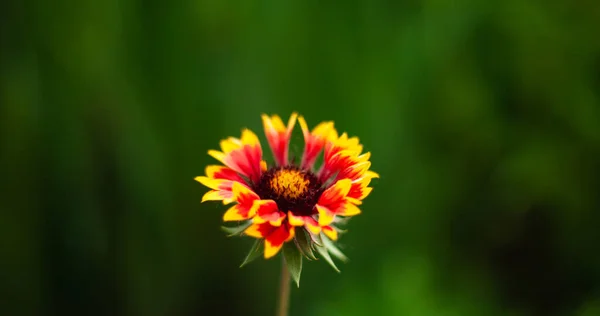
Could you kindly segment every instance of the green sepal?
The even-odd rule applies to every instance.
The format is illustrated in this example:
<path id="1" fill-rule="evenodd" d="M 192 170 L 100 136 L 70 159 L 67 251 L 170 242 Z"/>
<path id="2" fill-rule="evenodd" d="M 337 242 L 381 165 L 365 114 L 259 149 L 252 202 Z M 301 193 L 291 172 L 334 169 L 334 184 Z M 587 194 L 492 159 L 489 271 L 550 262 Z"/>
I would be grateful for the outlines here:
<path id="1" fill-rule="evenodd" d="M 221 229 L 228 234 L 227 236 L 229 237 L 239 235 L 244 231 L 252 224 L 252 223 L 251 219 L 247 221 L 242 222 L 237 226 L 233 227 L 221 226 Z"/>
<path id="2" fill-rule="evenodd" d="M 291 277 L 296 283 L 298 288 L 299 286 L 300 279 L 302 268 L 302 255 L 296 245 L 292 243 L 285 243 L 283 249 L 283 255 L 285 259 L 286 265 Z"/>
<path id="3" fill-rule="evenodd" d="M 336 227 L 343 226 L 347 225 L 348 223 L 351 219 L 351 217 L 336 217 L 334 223 Z"/>
<path id="4" fill-rule="evenodd" d="M 316 244 L 314 246 L 315 249 L 320 255 L 336 272 L 340 273 L 340 271 L 335 264 L 329 254 L 328 250 L 324 246 L 320 246 Z M 318 235 L 314 236 L 318 238 L 320 243 L 323 244 L 322 240 L 320 235 Z"/>
<path id="5" fill-rule="evenodd" d="M 342 251 L 338 248 L 336 246 L 333 241 L 328 238 L 328 237 L 324 236 L 322 239 L 324 246 L 328 251 L 328 252 L 336 258 L 343 262 L 347 262 L 348 261 L 348 257 L 344 255 Z"/>
<path id="6" fill-rule="evenodd" d="M 322 242 L 319 234 L 314 234 L 308 231 L 307 231 L 309 239 L 311 240 L 311 244 L 319 246 L 323 246 L 323 244 Z"/>
<path id="7" fill-rule="evenodd" d="M 241 268 L 253 261 L 263 253 L 263 243 L 261 239 L 257 239 L 248 253 L 244 260 L 240 266 L 240 268 Z"/>
<path id="8" fill-rule="evenodd" d="M 307 232 L 304 228 L 301 228 L 296 234 L 295 242 L 302 255 L 309 260 L 315 260 L 317 259 L 314 254 L 313 252 L 311 238 L 309 235 L 311 233 Z"/>

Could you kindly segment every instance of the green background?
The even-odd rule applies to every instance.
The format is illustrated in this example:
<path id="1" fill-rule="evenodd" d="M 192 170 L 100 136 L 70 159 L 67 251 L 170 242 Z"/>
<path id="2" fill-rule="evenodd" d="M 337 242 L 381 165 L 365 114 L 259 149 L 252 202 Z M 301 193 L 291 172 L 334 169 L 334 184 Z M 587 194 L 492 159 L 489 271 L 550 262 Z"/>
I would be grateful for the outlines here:
<path id="1" fill-rule="evenodd" d="M 3 1 L 0 5 L 0 162 L 2 169 L 0 204 L 0 315 L 273 315 L 280 260 L 259 260 L 242 269 L 238 267 L 252 242 L 249 238 L 227 238 L 219 228 L 224 207 L 218 203 L 199 204 L 206 189 L 192 179 L 215 161 L 205 153 L 226 136 L 238 136 L 242 127 L 252 128 L 263 139 L 260 113 L 279 114 L 286 120 L 292 110 L 302 113 L 312 127 L 322 120 L 334 120 L 338 129 L 358 136 L 372 154 L 373 169 L 381 174 L 363 208 L 363 213 L 351 221 L 340 242 L 350 259 L 338 275 L 324 262 L 305 262 L 300 289 L 292 289 L 291 315 L 600 315 L 600 159 L 600 6 L 597 1 L 400 1 L 119 1 Z M 294 137 L 294 150 L 302 149 L 302 138 Z"/>

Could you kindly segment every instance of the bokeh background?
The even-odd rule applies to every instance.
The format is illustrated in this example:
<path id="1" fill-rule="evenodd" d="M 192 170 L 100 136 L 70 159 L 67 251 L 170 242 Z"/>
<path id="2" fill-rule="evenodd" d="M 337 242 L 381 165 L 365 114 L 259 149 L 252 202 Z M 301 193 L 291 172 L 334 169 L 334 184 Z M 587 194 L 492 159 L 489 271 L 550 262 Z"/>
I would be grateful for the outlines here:
<path id="1" fill-rule="evenodd" d="M 338 130 L 359 136 L 372 155 L 373 169 L 382 174 L 359 216 L 349 223 L 349 232 L 340 241 L 350 260 L 338 275 L 324 262 L 305 262 L 300 289 L 292 289 L 291 315 L 567 315 L 600 316 L 600 101 L 600 6 L 597 1 L 508 0 L 496 3 L 472 0 L 352 1 L 122 1 L 29 0 L 0 2 L 0 141 L 2 176 L 0 199 L 0 315 L 274 315 L 280 260 L 258 260 L 242 269 L 238 268 L 253 240 L 226 237 L 219 229 L 224 207 L 218 203 L 199 204 L 206 189 L 192 180 L 214 161 L 205 153 L 226 136 L 237 136 L 244 126 L 255 130 L 262 137 L 260 114 L 301 112 L 312 126 L 323 120 L 335 120 Z M 294 137 L 295 150 L 303 146 L 301 137 Z"/>

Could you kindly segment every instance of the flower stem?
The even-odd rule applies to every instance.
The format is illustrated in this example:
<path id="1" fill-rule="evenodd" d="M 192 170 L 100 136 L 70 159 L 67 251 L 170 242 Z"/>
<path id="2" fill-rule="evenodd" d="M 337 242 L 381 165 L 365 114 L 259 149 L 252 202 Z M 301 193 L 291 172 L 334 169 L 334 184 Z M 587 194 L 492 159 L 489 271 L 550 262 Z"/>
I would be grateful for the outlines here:
<path id="1" fill-rule="evenodd" d="M 285 259 L 282 258 L 282 264 L 280 280 L 279 296 L 277 312 L 276 316 L 288 316 L 289 303 L 290 299 L 290 280 L 291 280 L 289 271 L 288 271 Z"/>

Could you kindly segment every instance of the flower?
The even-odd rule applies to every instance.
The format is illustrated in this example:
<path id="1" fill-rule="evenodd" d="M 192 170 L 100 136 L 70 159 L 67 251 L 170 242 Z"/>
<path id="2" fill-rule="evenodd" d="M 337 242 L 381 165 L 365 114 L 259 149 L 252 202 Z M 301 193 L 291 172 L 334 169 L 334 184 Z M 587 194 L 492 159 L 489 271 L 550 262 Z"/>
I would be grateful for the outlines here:
<path id="1" fill-rule="evenodd" d="M 347 218 L 361 213 L 359 206 L 372 190 L 369 186 L 372 179 L 379 176 L 370 169 L 370 153 L 364 153 L 358 138 L 349 136 L 345 133 L 338 135 L 333 122 L 322 122 L 311 130 L 302 116 L 292 113 L 286 126 L 278 115 L 261 115 L 266 138 L 274 158 L 270 167 L 263 158 L 263 152 L 258 136 L 248 129 L 243 129 L 240 138 L 229 137 L 220 142 L 221 151 L 209 150 L 208 154 L 223 164 L 206 166 L 205 176 L 199 176 L 194 179 L 212 190 L 203 195 L 202 201 L 222 201 L 223 205 L 233 204 L 223 215 L 224 222 L 235 221 L 244 223 L 236 233 L 264 240 L 264 258 L 270 258 L 277 254 L 286 242 L 295 241 L 299 251 L 308 258 L 312 256 L 312 249 L 327 245 L 329 252 L 342 254 L 333 245 L 341 231 L 339 225 Z M 298 165 L 289 159 L 289 146 L 292 132 L 298 120 L 305 143 L 301 160 Z M 324 162 L 317 168 L 316 160 L 322 153 Z"/>

